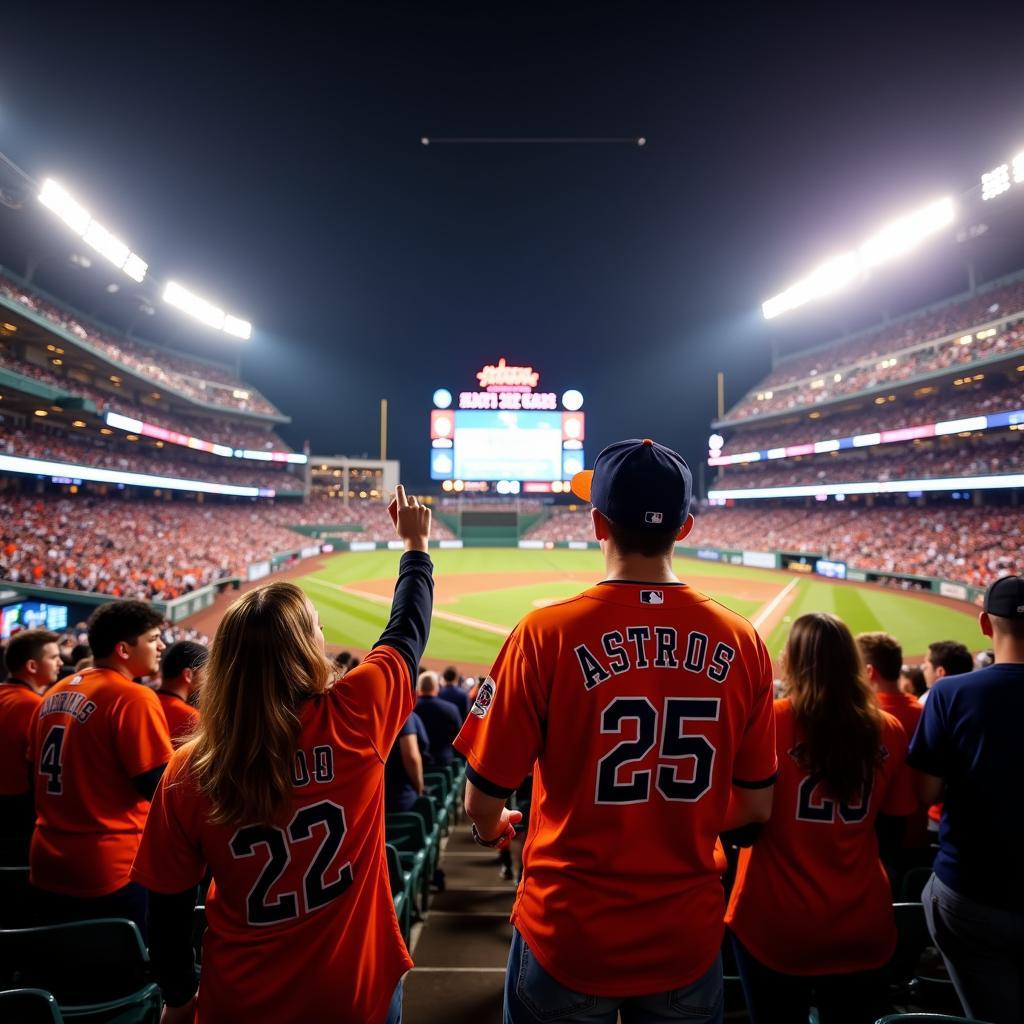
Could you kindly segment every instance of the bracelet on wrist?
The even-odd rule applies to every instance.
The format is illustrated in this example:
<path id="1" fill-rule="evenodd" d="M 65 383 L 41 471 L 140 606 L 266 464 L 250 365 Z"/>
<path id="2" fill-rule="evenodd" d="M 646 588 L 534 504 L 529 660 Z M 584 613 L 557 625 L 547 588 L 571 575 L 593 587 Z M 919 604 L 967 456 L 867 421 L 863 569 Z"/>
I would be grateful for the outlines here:
<path id="1" fill-rule="evenodd" d="M 511 841 L 515 835 L 515 829 L 513 825 L 508 824 L 503 832 L 498 836 L 493 839 L 488 840 L 483 837 L 478 830 L 474 821 L 471 828 L 472 837 L 477 844 L 488 849 L 504 849 Z"/>

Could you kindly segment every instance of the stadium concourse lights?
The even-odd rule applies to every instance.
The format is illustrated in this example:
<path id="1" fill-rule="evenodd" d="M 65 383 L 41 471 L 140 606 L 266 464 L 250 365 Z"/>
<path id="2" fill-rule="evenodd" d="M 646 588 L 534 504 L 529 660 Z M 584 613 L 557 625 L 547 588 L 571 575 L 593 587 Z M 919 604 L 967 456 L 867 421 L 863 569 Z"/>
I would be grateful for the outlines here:
<path id="1" fill-rule="evenodd" d="M 243 340 L 251 339 L 252 326 L 250 322 L 226 313 L 218 307 L 175 282 L 169 281 L 162 292 L 164 301 L 190 315 L 210 327 Z"/>
<path id="2" fill-rule="evenodd" d="M 910 251 L 927 238 L 953 223 L 957 211 L 952 197 L 944 197 L 889 223 L 862 243 L 858 249 L 842 253 L 828 260 L 795 284 L 762 304 L 762 315 L 768 320 L 835 292 L 858 279 L 862 279 L 875 267 L 898 257 Z"/>
<path id="3" fill-rule="evenodd" d="M 141 284 L 145 279 L 149 265 L 124 243 L 99 223 L 60 185 L 52 179 L 45 179 L 38 196 L 39 201 L 53 212 L 84 241 L 133 280 Z"/>

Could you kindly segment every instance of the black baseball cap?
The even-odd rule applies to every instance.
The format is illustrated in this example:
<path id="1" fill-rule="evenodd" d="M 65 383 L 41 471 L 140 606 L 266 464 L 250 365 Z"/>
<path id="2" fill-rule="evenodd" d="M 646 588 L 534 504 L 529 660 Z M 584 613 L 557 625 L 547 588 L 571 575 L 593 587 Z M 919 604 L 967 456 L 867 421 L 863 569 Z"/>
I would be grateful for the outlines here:
<path id="1" fill-rule="evenodd" d="M 580 472 L 572 478 L 571 489 L 576 496 L 591 503 L 611 521 L 624 527 L 678 532 L 688 516 L 692 493 L 692 479 L 689 467 L 678 453 L 647 438 L 621 441 L 608 446 L 598 455 L 593 469 Z"/>
<path id="2" fill-rule="evenodd" d="M 991 584 L 985 592 L 983 610 L 989 614 L 1008 619 L 1024 619 L 1024 576 L 1014 575 L 1000 578 Z"/>

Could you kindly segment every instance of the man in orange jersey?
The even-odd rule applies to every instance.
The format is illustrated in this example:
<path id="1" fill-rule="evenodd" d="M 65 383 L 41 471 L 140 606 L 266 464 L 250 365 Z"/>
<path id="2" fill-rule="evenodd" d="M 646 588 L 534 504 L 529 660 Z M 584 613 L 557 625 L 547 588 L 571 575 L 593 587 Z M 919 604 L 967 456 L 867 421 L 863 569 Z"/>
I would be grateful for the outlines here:
<path id="1" fill-rule="evenodd" d="M 903 664 L 903 654 L 901 646 L 895 638 L 883 632 L 867 632 L 857 635 L 856 641 L 862 657 L 868 679 L 875 691 L 880 708 L 898 720 L 904 729 L 908 742 L 913 736 L 923 709 L 916 697 L 903 692 L 899 685 Z M 922 862 L 922 857 L 930 856 L 930 842 L 928 832 L 928 818 L 926 809 L 919 808 L 907 817 L 903 836 L 895 837 L 902 847 L 901 851 L 887 851 L 883 857 L 896 886 L 903 871 Z"/>
<path id="2" fill-rule="evenodd" d="M 34 825 L 34 813 L 31 779 L 27 758 L 30 732 L 43 693 L 56 682 L 62 664 L 57 635 L 44 629 L 18 631 L 9 641 L 5 654 L 5 664 L 10 677 L 0 687 L 0 863 L 15 866 L 27 865 L 29 843 Z"/>
<path id="3" fill-rule="evenodd" d="M 593 470 L 576 475 L 571 486 L 578 497 L 593 502 L 593 527 L 605 558 L 606 579 L 574 598 L 531 612 L 514 628 L 478 694 L 455 745 L 468 758 L 466 805 L 478 843 L 499 849 L 510 840 L 520 813 L 505 809 L 505 799 L 534 770 L 531 822 L 523 854 L 523 874 L 512 916 L 515 927 L 505 986 L 505 1022 L 545 1020 L 613 1022 L 620 1008 L 632 1021 L 722 1020 L 721 958 L 724 900 L 715 850 L 719 832 L 769 818 L 776 767 L 771 661 L 751 624 L 680 581 L 672 570 L 673 545 L 692 530 L 690 470 L 678 454 L 648 439 L 618 442 L 601 452 Z"/>
<path id="4" fill-rule="evenodd" d="M 201 688 L 209 653 L 207 646 L 194 641 L 183 640 L 173 644 L 165 650 L 161 659 L 161 684 L 156 692 L 164 712 L 172 742 L 175 749 L 194 731 L 199 721 L 199 713 L 194 702 Z"/>
<path id="5" fill-rule="evenodd" d="M 89 619 L 88 636 L 96 667 L 63 679 L 45 696 L 37 715 L 30 748 L 37 819 L 30 852 L 31 881 L 42 919 L 52 921 L 124 916 L 137 922 L 145 935 L 147 891 L 130 880 L 130 871 L 140 840 L 151 798 L 172 751 L 165 717 L 154 691 L 132 680 L 157 673 L 163 643 L 159 634 L 162 616 L 142 601 L 120 601 L 100 606 Z"/>

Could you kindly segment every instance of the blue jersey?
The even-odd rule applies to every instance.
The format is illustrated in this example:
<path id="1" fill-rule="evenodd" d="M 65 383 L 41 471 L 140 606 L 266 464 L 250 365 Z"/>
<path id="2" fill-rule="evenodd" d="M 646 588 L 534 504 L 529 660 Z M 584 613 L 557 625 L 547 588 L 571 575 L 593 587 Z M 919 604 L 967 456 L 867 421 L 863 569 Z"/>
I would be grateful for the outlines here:
<path id="1" fill-rule="evenodd" d="M 987 906 L 1024 911 L 1024 878 L 1014 865 L 1024 844 L 1024 822 L 1016 806 L 1024 781 L 1018 745 L 1021 725 L 1024 720 L 1024 663 L 997 664 L 974 672 L 940 679 L 932 688 L 909 749 L 908 765 L 945 781 L 946 786 L 940 828 L 940 849 L 934 864 L 935 874 L 954 891 Z"/>

